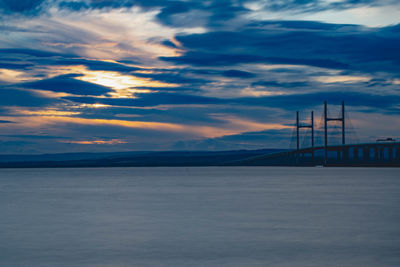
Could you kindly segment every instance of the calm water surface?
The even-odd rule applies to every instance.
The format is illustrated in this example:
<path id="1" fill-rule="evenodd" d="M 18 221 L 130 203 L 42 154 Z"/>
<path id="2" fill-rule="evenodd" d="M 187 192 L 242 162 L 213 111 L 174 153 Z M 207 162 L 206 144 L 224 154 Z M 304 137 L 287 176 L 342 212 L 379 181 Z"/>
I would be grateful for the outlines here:
<path id="1" fill-rule="evenodd" d="M 400 169 L 380 168 L 288 168 L 266 167 L 212 167 L 208 168 L 111 168 L 57 169 L 0 169 L 0 266 L 319 266 L 400 266 Z"/>

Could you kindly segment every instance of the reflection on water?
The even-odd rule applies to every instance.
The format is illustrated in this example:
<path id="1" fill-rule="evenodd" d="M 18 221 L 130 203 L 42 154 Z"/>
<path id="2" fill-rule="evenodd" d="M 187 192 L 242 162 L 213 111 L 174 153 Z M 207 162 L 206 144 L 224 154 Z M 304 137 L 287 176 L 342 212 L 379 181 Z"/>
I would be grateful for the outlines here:
<path id="1" fill-rule="evenodd" d="M 48 169 L 0 169 L 0 266 L 341 266 L 400 266 L 400 169 L 380 168 L 288 168 L 266 167 L 211 167 L 207 168 L 126 168 Z"/>

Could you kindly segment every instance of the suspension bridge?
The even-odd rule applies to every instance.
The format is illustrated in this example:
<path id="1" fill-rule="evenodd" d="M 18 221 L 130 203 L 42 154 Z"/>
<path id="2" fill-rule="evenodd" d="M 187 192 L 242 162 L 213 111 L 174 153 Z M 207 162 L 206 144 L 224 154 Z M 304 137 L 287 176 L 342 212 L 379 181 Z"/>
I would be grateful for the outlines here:
<path id="1" fill-rule="evenodd" d="M 246 160 L 245 165 L 296 166 L 357 166 L 374 167 L 372 166 L 400 167 L 400 142 L 392 138 L 379 139 L 374 142 L 361 143 L 354 141 L 348 144 L 346 140 L 349 133 L 355 135 L 357 135 L 346 112 L 344 101 L 341 104 L 341 110 L 339 116 L 333 117 L 329 116 L 327 103 L 325 100 L 324 105 L 323 115 L 321 119 L 322 123 L 317 128 L 314 119 L 314 111 L 311 111 L 309 123 L 302 123 L 300 119 L 300 112 L 296 111 L 296 122 L 292 137 L 294 137 L 296 147 L 287 151 L 271 154 L 253 157 Z M 316 137 L 321 139 L 320 145 L 316 145 Z M 340 128 L 340 132 L 330 132 L 335 128 Z M 307 130 L 306 134 L 301 134 L 302 130 Z M 301 137 L 303 137 L 303 144 L 301 144 Z M 304 145 L 306 140 L 309 145 Z M 330 127 L 333 123 L 334 128 Z"/>

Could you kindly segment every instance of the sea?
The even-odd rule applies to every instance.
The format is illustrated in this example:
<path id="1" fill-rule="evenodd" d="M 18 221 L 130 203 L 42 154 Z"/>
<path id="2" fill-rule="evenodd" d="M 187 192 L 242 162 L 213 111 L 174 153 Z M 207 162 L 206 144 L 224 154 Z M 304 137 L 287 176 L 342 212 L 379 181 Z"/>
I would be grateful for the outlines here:
<path id="1" fill-rule="evenodd" d="M 59 267 L 90 266 L 236 266 L 355 267 L 400 266 L 400 168 L 334 168 L 282 167 L 180 167 L 136 168 L 125 168 L 0 169 L 0 266 L 55 266 Z"/>

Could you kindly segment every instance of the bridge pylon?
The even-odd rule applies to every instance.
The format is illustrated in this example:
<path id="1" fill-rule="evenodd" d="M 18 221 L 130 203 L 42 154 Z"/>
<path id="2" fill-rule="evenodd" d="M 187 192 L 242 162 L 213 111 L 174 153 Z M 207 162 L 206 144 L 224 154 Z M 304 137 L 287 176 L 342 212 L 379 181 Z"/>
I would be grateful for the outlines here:
<path id="1" fill-rule="evenodd" d="M 299 111 L 297 111 L 296 114 L 296 133 L 297 147 L 296 145 L 297 153 L 297 162 L 299 162 L 299 158 L 300 142 L 299 138 L 300 134 L 300 129 L 303 128 L 310 128 L 311 130 L 311 146 L 313 149 L 314 145 L 314 113 L 315 112 L 311 111 L 311 116 L 310 120 L 311 120 L 310 124 L 300 124 L 299 115 Z M 312 150 L 312 158 L 314 158 L 314 150 Z"/>
<path id="2" fill-rule="evenodd" d="M 341 121 L 342 127 L 341 125 L 342 131 L 342 144 L 344 147 L 345 143 L 345 108 L 344 101 L 341 102 L 342 109 L 341 113 L 341 117 L 335 118 L 329 118 L 327 112 L 327 101 L 324 101 L 324 139 L 325 155 L 324 159 L 326 165 L 327 164 L 328 156 L 328 122 L 331 121 Z M 344 157 L 346 153 L 344 150 L 342 152 Z"/>

